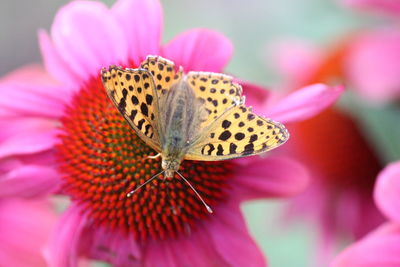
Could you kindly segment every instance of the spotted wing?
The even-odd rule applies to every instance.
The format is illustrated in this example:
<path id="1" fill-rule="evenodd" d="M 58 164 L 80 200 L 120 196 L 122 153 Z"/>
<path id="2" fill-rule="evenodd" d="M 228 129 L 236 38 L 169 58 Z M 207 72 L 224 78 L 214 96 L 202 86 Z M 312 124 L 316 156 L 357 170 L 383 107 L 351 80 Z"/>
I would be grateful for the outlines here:
<path id="1" fill-rule="evenodd" d="M 203 129 L 213 122 L 227 110 L 233 106 L 241 104 L 245 101 L 242 95 L 242 87 L 238 84 L 234 82 L 232 77 L 227 75 L 207 72 L 189 72 L 185 78 L 187 83 L 193 90 L 197 98 L 204 102 L 204 107 L 209 116 L 201 123 L 200 129 Z"/>
<path id="2" fill-rule="evenodd" d="M 108 70 L 103 68 L 101 72 L 103 84 L 109 97 L 118 109 L 138 135 L 144 142 L 160 153 L 159 131 L 158 129 L 159 125 L 158 120 L 159 116 L 158 111 L 158 100 L 154 82 L 151 73 L 145 69 L 124 69 L 114 66 L 110 66 Z"/>
<path id="3" fill-rule="evenodd" d="M 152 74 L 154 81 L 155 87 L 159 96 L 165 95 L 172 85 L 177 82 L 181 79 L 183 70 L 180 68 L 176 70 L 173 62 L 163 58 L 159 56 L 147 56 L 146 60 L 141 63 L 141 68 L 148 70 Z"/>
<path id="4" fill-rule="evenodd" d="M 281 145 L 288 140 L 289 136 L 288 132 L 282 124 L 259 116 L 255 114 L 248 108 L 243 105 L 239 105 L 231 108 L 224 114 L 209 126 L 199 139 L 190 147 L 185 158 L 189 160 L 200 160 L 211 161 L 229 159 L 258 154 L 271 150 Z"/>

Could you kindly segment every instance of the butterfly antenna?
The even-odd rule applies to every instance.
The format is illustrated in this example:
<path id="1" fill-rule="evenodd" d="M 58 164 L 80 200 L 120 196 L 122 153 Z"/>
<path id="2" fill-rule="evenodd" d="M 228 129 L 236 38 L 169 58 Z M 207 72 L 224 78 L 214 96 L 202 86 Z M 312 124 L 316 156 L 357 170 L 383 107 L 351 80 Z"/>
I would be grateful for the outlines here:
<path id="1" fill-rule="evenodd" d="M 127 197 L 131 197 L 134 193 L 142 187 L 144 186 L 160 175 L 164 173 L 165 172 L 164 170 L 156 174 L 149 179 L 145 182 L 133 190 L 128 193 L 127 192 Z"/>
<path id="2" fill-rule="evenodd" d="M 176 172 L 190 187 L 202 202 L 206 208 L 209 213 L 213 213 L 213 211 L 206 203 L 200 195 L 190 183 L 182 174 L 177 171 Z"/>

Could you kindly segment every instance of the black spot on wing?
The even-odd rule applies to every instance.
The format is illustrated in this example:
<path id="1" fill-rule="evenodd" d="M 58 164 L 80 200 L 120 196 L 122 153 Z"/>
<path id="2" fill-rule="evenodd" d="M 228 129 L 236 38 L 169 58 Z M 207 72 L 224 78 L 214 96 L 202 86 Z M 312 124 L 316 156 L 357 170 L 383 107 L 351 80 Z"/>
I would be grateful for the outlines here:
<path id="1" fill-rule="evenodd" d="M 127 89 L 123 88 L 125 89 L 122 90 L 123 98 L 126 99 L 128 93 Z"/>
<path id="2" fill-rule="evenodd" d="M 138 105 L 139 104 L 139 100 L 138 99 L 134 94 L 131 98 L 132 104 L 134 105 Z"/>
<path id="3" fill-rule="evenodd" d="M 142 114 L 146 116 L 147 118 L 148 116 L 148 108 L 146 104 L 147 103 L 142 103 L 140 107 Z"/>
<path id="4" fill-rule="evenodd" d="M 224 151 L 222 146 L 220 143 L 218 146 L 217 153 L 215 154 L 219 155 L 223 155 L 223 151 Z"/>
<path id="5" fill-rule="evenodd" d="M 243 139 L 244 139 L 245 135 L 245 134 L 238 132 L 240 133 L 236 133 L 235 135 L 235 139 L 239 141 Z"/>
<path id="6" fill-rule="evenodd" d="M 145 123 L 145 119 L 141 119 L 140 121 L 139 119 L 137 126 L 139 130 L 142 130 L 143 124 Z"/>
<path id="7" fill-rule="evenodd" d="M 146 96 L 146 103 L 149 105 L 151 105 L 153 100 L 153 96 L 148 94 Z"/>
<path id="8" fill-rule="evenodd" d="M 126 106 L 126 102 L 125 98 L 121 98 L 120 102 L 118 104 L 118 108 L 121 113 L 124 113 L 125 111 Z"/>
<path id="9" fill-rule="evenodd" d="M 253 134 L 252 136 L 251 134 L 250 141 L 251 143 L 255 142 L 258 138 L 258 135 L 257 134 Z"/>
<path id="10" fill-rule="evenodd" d="M 216 150 L 215 149 L 214 145 L 212 144 L 208 144 L 204 145 L 201 151 L 201 152 L 203 155 L 206 154 L 211 155 L 212 151 Z M 208 150 L 206 149 L 209 148 Z"/>
<path id="11" fill-rule="evenodd" d="M 244 152 L 241 154 L 245 155 L 249 155 L 254 153 L 254 144 L 252 143 L 247 144 L 244 148 Z"/>
<path id="12" fill-rule="evenodd" d="M 231 136 L 232 135 L 230 131 L 229 130 L 225 130 L 227 131 L 222 132 L 218 138 L 220 140 L 224 141 L 228 140 Z"/>
<path id="13" fill-rule="evenodd" d="M 229 150 L 230 148 L 229 153 L 232 154 L 236 154 L 237 145 L 233 143 L 230 143 L 230 147 Z"/>
<path id="14" fill-rule="evenodd" d="M 207 155 L 211 155 L 212 151 L 216 149 L 215 148 L 214 145 L 210 144 L 208 145 L 209 147 L 209 149 L 207 153 L 209 154 Z"/>
<path id="15" fill-rule="evenodd" d="M 222 127 L 225 129 L 229 128 L 229 127 L 231 124 L 231 122 L 227 120 L 224 120 L 222 123 Z"/>
<path id="16" fill-rule="evenodd" d="M 249 113 L 247 117 L 248 120 L 250 121 L 254 119 L 255 119 L 255 115 L 251 113 Z"/>
<path id="17" fill-rule="evenodd" d="M 145 130 L 144 134 L 147 136 L 148 136 L 150 128 L 151 129 L 152 128 L 150 124 L 148 124 L 145 126 Z"/>
<path id="18" fill-rule="evenodd" d="M 129 117 L 131 120 L 133 122 L 138 112 L 137 110 L 132 110 L 130 115 L 129 116 Z"/>

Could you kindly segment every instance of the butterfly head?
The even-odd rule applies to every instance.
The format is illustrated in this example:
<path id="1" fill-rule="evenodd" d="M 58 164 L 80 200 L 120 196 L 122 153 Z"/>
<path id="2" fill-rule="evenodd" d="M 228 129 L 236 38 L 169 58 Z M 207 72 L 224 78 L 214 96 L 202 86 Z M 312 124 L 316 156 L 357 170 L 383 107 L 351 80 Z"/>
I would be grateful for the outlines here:
<path id="1" fill-rule="evenodd" d="M 178 160 L 174 157 L 162 157 L 162 168 L 165 172 L 166 179 L 167 178 L 172 178 L 174 175 L 177 170 L 178 172 L 178 170 L 180 166 L 181 160 Z"/>

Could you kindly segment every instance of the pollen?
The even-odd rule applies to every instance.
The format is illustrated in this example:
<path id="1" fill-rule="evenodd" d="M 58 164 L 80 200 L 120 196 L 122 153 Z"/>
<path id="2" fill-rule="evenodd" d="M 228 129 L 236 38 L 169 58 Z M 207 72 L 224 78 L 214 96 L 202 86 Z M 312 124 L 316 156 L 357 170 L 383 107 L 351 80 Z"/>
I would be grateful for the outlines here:
<path id="1" fill-rule="evenodd" d="M 127 235 L 133 236 L 136 240 L 163 239 L 174 237 L 180 234 L 187 234 L 196 228 L 196 224 L 201 220 L 207 220 L 211 216 L 195 193 L 176 173 L 174 177 L 168 178 L 161 175 L 135 192 L 131 197 L 128 193 L 144 183 L 154 175 L 161 171 L 161 158 L 152 159 L 148 157 L 158 154 L 143 142 L 116 109 L 107 96 L 100 79 L 93 79 L 81 88 L 65 111 L 61 127 L 60 142 L 57 148 L 57 156 L 63 181 L 62 191 L 79 205 L 83 206 L 95 225 L 105 227 L 113 231 L 120 231 Z M 232 163 L 226 161 L 222 162 L 208 162 L 184 161 L 178 171 L 189 180 L 191 184 L 211 207 L 215 207 L 226 199 L 227 181 L 232 175 Z"/>

